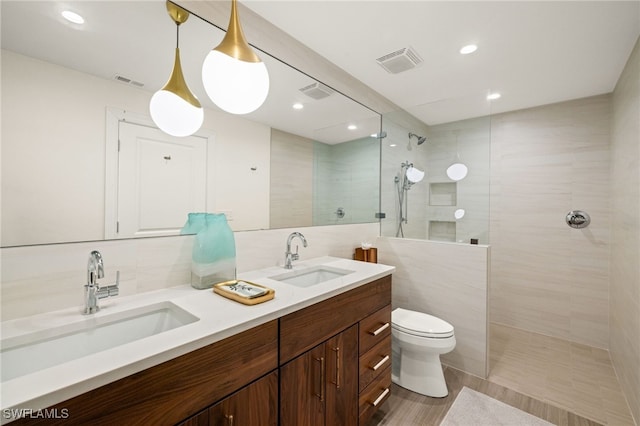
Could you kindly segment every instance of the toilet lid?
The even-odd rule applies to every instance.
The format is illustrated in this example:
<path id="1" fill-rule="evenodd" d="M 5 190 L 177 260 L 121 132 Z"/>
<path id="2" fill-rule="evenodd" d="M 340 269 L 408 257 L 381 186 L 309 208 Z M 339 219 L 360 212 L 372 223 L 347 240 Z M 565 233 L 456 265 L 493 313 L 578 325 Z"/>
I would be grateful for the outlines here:
<path id="1" fill-rule="evenodd" d="M 417 312 L 400 308 L 397 308 L 392 311 L 392 327 L 398 330 L 409 334 L 426 337 L 437 338 L 444 338 L 453 336 L 454 332 L 453 326 L 447 322 L 439 318 L 425 313 Z"/>

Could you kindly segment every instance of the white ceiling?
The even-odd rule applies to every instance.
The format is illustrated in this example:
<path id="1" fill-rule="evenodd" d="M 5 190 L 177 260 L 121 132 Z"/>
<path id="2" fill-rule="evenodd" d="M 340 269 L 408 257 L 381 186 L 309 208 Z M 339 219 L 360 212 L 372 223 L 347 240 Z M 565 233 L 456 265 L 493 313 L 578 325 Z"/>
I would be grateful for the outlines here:
<path id="1" fill-rule="evenodd" d="M 115 1 L 111 0 L 19 1 L 1 0 L 1 34 L 2 48 L 106 79 L 113 79 L 116 74 L 144 84 L 140 89 L 149 92 L 149 97 L 166 83 L 173 65 L 176 39 L 176 26 L 167 14 L 164 0 Z M 338 143 L 369 136 L 380 129 L 380 115 L 337 93 L 318 101 L 302 93 L 299 89 L 312 84 L 315 80 L 267 55 L 261 55 L 270 73 L 270 93 L 263 106 L 245 117 L 281 130 L 330 144 Z M 210 50 L 223 40 L 224 32 L 192 15 L 180 28 L 180 55 L 185 78 L 191 90 L 206 108 L 220 111 L 207 97 L 201 79 L 202 62 Z M 80 26 L 66 22 L 59 13 L 66 9 L 81 13 L 86 23 Z M 305 104 L 303 111 L 293 111 L 292 106 L 296 101 Z M 348 130 L 350 124 L 356 124 L 357 130 Z"/>
<path id="2" fill-rule="evenodd" d="M 389 1 L 362 0 L 356 1 L 296 0 L 292 1 L 244 0 L 243 4 L 369 86 L 422 121 L 430 125 L 612 92 L 640 32 L 640 1 Z M 419 67 L 399 74 L 388 74 L 375 60 L 381 56 L 409 46 L 413 47 L 424 61 Z M 459 48 L 470 43 L 476 43 L 480 48 L 472 55 L 459 55 Z M 488 102 L 485 96 L 494 90 L 503 94 L 499 100 Z"/>
<path id="3" fill-rule="evenodd" d="M 435 124 L 611 92 L 640 33 L 640 1 L 424 1 L 239 0 L 245 5 L 427 124 Z M 172 65 L 176 27 L 166 14 L 163 0 L 125 1 L 2 1 L 2 47 L 107 78 L 117 73 L 145 83 L 145 90 L 153 92 L 165 83 Z M 297 90 L 314 80 L 285 67 L 271 73 L 273 91 L 264 107 L 248 117 L 287 131 L 332 143 L 348 140 L 338 129 L 344 129 L 350 118 L 362 121 L 365 135 L 378 123 L 369 112 L 356 105 L 339 106 L 339 97 L 312 102 Z M 182 26 L 180 32 L 182 62 L 186 78 L 192 90 L 207 107 L 217 109 L 207 99 L 201 84 L 200 67 L 207 52 L 221 40 L 223 33 L 194 17 Z M 398 74 L 389 74 L 375 62 L 377 58 L 410 45 L 425 61 L 417 68 Z M 81 30 L 61 20 L 59 12 L 65 6 L 86 15 L 87 23 Z M 295 101 L 307 102 L 306 115 L 292 116 L 290 105 Z M 465 57 L 457 51 L 467 43 L 478 43 L 478 51 Z M 485 97 L 492 90 L 503 94 L 499 100 L 488 102 Z M 267 57 L 268 67 L 275 69 L 283 65 Z M 248 40 L 259 46 L 259 40 Z"/>

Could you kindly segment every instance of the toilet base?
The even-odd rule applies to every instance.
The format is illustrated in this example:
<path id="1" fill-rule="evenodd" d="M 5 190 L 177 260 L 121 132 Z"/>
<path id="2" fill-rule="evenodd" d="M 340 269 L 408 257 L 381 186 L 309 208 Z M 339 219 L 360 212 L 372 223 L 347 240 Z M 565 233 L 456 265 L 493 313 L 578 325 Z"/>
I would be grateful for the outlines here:
<path id="1" fill-rule="evenodd" d="M 401 354 L 393 354 L 397 356 L 395 363 L 399 360 L 400 365 L 392 375 L 392 381 L 398 385 L 411 391 L 427 396 L 440 398 L 448 396 L 448 392 L 439 355 L 435 353 L 423 353 L 413 354 L 403 350 Z"/>

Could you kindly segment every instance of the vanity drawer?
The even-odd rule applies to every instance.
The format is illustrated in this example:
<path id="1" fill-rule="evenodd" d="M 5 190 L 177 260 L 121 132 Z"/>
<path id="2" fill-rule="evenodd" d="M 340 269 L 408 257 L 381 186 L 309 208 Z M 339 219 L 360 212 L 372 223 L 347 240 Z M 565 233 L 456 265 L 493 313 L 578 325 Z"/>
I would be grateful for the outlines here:
<path id="1" fill-rule="evenodd" d="M 365 389 L 359 396 L 359 424 L 364 425 L 378 409 L 382 403 L 388 399 L 391 389 L 391 367 L 389 366 L 382 372 L 378 378 Z"/>
<path id="2" fill-rule="evenodd" d="M 384 371 L 391 365 L 391 358 L 392 354 L 391 349 L 391 336 L 389 335 L 363 355 L 360 356 L 359 365 L 359 375 L 360 379 L 359 388 L 359 392 L 361 392 Z"/>
<path id="3" fill-rule="evenodd" d="M 387 337 L 391 335 L 391 305 L 388 305 L 362 320 L 359 325 L 359 353 L 362 355 Z"/>
<path id="4" fill-rule="evenodd" d="M 297 311 L 280 318 L 280 365 L 285 363 L 371 315 L 390 303 L 391 299 L 391 275 L 390 275 Z M 363 352 L 360 348 L 359 354 Z"/>

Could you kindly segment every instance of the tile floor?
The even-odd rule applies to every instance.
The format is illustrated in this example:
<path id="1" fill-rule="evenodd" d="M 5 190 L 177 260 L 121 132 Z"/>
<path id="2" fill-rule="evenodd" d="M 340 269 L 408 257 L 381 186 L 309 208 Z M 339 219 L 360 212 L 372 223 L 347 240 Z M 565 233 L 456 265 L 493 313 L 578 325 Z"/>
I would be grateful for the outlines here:
<path id="1" fill-rule="evenodd" d="M 444 372 L 450 394 L 444 398 L 432 398 L 415 393 L 393 384 L 391 390 L 391 396 L 380 407 L 367 426 L 439 426 L 458 394 L 464 386 L 482 393 L 559 426 L 601 426 L 601 423 L 594 422 L 564 410 L 493 383 L 452 368 L 445 366 Z M 467 426 L 492 426 L 490 425 L 463 425 Z"/>
<path id="2" fill-rule="evenodd" d="M 490 374 L 487 380 L 605 425 L 626 426 L 633 426 L 634 423 L 612 366 L 608 351 L 492 323 L 490 329 Z"/>

